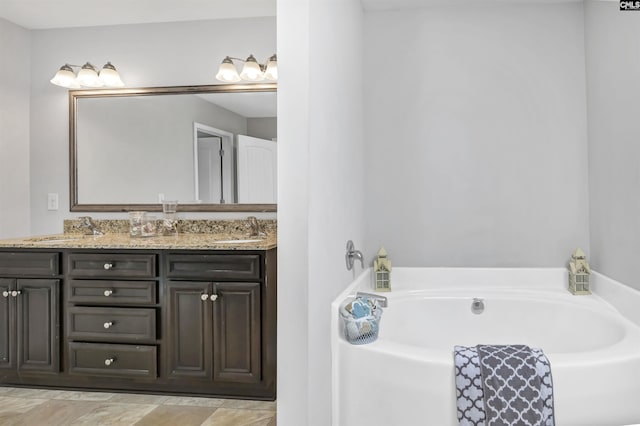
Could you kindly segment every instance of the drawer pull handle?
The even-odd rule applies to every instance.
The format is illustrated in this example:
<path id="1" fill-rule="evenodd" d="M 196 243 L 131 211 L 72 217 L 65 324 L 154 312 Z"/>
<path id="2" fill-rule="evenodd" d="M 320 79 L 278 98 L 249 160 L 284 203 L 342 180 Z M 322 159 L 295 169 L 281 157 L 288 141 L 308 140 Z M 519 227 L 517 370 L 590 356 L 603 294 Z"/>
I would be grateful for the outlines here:
<path id="1" fill-rule="evenodd" d="M 205 293 L 206 294 L 201 294 L 201 296 L 200 296 L 202 301 L 204 301 L 208 300 L 209 296 L 209 295 Z"/>
<path id="2" fill-rule="evenodd" d="M 103 294 L 104 294 L 105 297 L 108 297 L 112 295 L 113 294 L 113 290 L 107 289 L 109 290 L 105 290 Z"/>
<path id="3" fill-rule="evenodd" d="M 16 297 L 21 294 L 21 291 L 15 291 L 15 290 L 11 292 L 11 295 L 14 297 Z"/>
<path id="4" fill-rule="evenodd" d="M 108 329 L 112 327 L 113 326 L 113 322 L 111 321 L 107 322 L 106 321 L 103 325 L 105 329 Z"/>
<path id="5" fill-rule="evenodd" d="M 113 268 L 114 266 L 115 265 L 111 262 L 109 262 L 104 264 L 104 268 L 105 270 L 109 270 Z"/>
<path id="6" fill-rule="evenodd" d="M 5 291 L 2 292 L 3 297 L 7 298 L 10 294 L 10 292 L 5 290 Z"/>
<path id="7" fill-rule="evenodd" d="M 215 300 L 219 297 L 218 296 L 217 294 L 213 294 L 210 296 L 210 300 L 213 301 L 217 301 Z"/>
<path id="8" fill-rule="evenodd" d="M 104 362 L 105 366 L 110 366 L 115 363 L 116 359 L 114 358 L 106 358 Z"/>

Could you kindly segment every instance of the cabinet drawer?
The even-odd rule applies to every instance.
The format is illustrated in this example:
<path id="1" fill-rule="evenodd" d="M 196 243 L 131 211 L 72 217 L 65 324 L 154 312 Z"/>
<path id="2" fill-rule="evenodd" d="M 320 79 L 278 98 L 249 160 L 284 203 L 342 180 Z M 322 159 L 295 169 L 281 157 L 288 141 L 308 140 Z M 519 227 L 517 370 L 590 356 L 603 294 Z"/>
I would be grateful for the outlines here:
<path id="1" fill-rule="evenodd" d="M 156 276 L 156 254 L 133 254 L 111 253 L 70 253 L 67 260 L 68 275 L 74 277 L 95 277 L 99 278 L 103 277 L 142 278 L 152 278 Z"/>
<path id="2" fill-rule="evenodd" d="M 70 342 L 69 347 L 69 374 L 111 376 L 120 376 L 155 379 L 157 375 L 157 350 L 155 346 L 100 344 Z"/>
<path id="3" fill-rule="evenodd" d="M 0 252 L 0 275 L 7 276 L 55 276 L 59 274 L 59 253 L 22 252 Z"/>
<path id="4" fill-rule="evenodd" d="M 84 280 L 70 279 L 67 283 L 68 288 L 67 297 L 67 302 L 106 305 L 119 305 L 126 304 L 149 305 L 157 303 L 157 285 L 156 281 L 127 281 L 105 280 Z"/>
<path id="5" fill-rule="evenodd" d="M 188 255 L 170 254 L 165 257 L 165 263 L 167 277 L 172 278 L 195 278 L 221 280 L 229 279 L 236 280 L 255 280 L 260 278 L 260 255 L 235 254 L 225 255 L 221 254 L 209 255 Z"/>
<path id="6" fill-rule="evenodd" d="M 139 308 L 109 308 L 87 307 L 69 307 L 67 311 L 67 337 L 72 339 L 125 342 L 152 341 L 156 340 L 156 309 Z"/>

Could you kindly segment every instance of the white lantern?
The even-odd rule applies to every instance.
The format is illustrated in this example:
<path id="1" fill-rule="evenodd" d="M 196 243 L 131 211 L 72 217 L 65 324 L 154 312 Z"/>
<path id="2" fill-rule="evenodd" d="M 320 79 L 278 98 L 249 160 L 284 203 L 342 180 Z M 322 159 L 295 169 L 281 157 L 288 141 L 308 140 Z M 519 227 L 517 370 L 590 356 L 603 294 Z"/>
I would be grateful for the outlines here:
<path id="1" fill-rule="evenodd" d="M 378 252 L 378 256 L 376 260 L 374 260 L 374 283 L 375 291 L 391 291 L 390 282 L 391 262 L 387 257 L 387 253 L 383 246 Z"/>
<path id="2" fill-rule="evenodd" d="M 579 247 L 572 255 L 569 264 L 569 291 L 575 295 L 586 295 L 591 294 L 590 287 L 590 275 L 591 271 L 584 252 Z"/>

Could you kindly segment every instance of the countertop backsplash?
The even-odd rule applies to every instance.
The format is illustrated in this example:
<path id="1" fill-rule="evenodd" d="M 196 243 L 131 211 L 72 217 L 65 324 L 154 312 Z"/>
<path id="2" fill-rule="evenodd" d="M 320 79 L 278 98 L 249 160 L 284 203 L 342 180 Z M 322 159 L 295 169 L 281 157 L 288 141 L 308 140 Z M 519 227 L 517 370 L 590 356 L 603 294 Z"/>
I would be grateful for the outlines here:
<path id="1" fill-rule="evenodd" d="M 247 220 L 218 220 L 196 219 L 178 219 L 177 229 L 178 233 L 187 234 L 240 234 L 249 233 L 250 226 Z M 125 219 L 92 219 L 96 226 L 105 234 L 112 233 L 129 233 L 129 220 Z M 64 221 L 64 234 L 74 234 L 83 233 L 81 226 L 82 221 L 79 219 L 69 219 Z M 273 219 L 258 219 L 259 224 L 264 232 L 269 235 L 277 233 L 277 220 Z M 156 219 L 159 224 L 162 219 L 160 214 Z"/>

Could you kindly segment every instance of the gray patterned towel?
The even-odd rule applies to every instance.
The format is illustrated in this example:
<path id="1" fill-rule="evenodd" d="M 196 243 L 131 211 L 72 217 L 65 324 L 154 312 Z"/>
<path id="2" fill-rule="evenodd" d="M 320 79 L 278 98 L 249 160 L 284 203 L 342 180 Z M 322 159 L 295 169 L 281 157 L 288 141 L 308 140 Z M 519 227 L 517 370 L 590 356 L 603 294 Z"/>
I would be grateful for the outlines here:
<path id="1" fill-rule="evenodd" d="M 553 393 L 551 371 L 549 361 L 540 349 L 530 348 L 524 345 L 480 345 L 473 347 L 455 346 L 454 353 L 457 406 L 457 414 L 460 426 L 554 426 Z"/>

